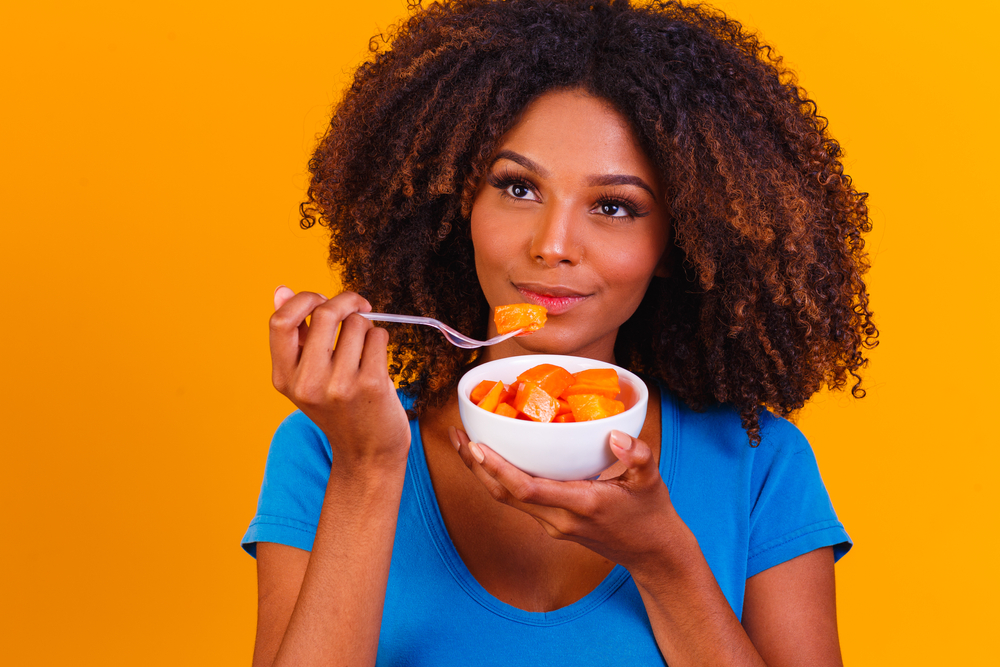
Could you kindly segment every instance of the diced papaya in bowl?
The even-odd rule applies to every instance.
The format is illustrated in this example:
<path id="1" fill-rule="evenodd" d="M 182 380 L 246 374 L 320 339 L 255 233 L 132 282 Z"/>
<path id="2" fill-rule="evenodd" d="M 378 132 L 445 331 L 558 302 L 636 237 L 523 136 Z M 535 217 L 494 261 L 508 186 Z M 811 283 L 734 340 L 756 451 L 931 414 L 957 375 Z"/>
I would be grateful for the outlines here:
<path id="1" fill-rule="evenodd" d="M 555 364 L 543 363 L 531 367 L 520 373 L 510 387 L 505 386 L 502 381 L 493 379 L 482 380 L 470 393 L 470 399 L 480 408 L 506 416 L 546 423 L 552 422 L 561 423 L 589 421 L 615 415 L 624 411 L 624 403 L 613 399 L 619 395 L 620 389 L 617 372 L 611 368 L 586 369 L 575 374 Z M 500 411 L 498 407 L 506 402 L 510 407 Z M 572 419 L 566 417 L 556 419 L 564 415 L 572 415 Z"/>
<path id="2" fill-rule="evenodd" d="M 617 372 L 613 369 L 603 368 L 587 369 L 573 374 L 575 381 L 564 390 L 562 397 L 578 394 L 599 394 L 613 399 L 619 395 L 620 389 Z"/>
<path id="3" fill-rule="evenodd" d="M 513 418 L 517 418 L 518 414 L 518 411 L 512 404 L 506 402 L 498 404 L 495 414 L 506 417 Z"/>
<path id="4" fill-rule="evenodd" d="M 492 380 L 483 380 L 474 388 L 470 394 L 470 400 L 474 403 L 478 404 L 489 392 L 493 387 L 496 381 Z"/>
<path id="5" fill-rule="evenodd" d="M 610 417 L 624 412 L 624 403 L 599 394 L 574 394 L 566 398 L 571 408 L 572 414 L 576 422 L 590 421 Z"/>
<path id="6" fill-rule="evenodd" d="M 459 383 L 459 409 L 463 428 L 473 442 L 482 443 L 513 465 L 531 475 L 559 480 L 587 479 L 594 477 L 616 461 L 609 444 L 611 430 L 619 430 L 636 437 L 642 429 L 649 395 L 645 383 L 628 371 L 597 360 L 559 355 L 522 355 L 503 358 L 477 365 L 465 373 Z M 558 366 L 573 374 L 592 369 L 608 369 L 616 371 L 621 392 L 613 399 L 597 393 L 597 398 L 622 402 L 624 411 L 618 414 L 581 422 L 573 415 L 568 396 L 554 398 L 516 378 L 543 364 Z M 484 381 L 505 383 L 512 396 L 498 404 L 493 413 L 483 409 L 470 400 L 470 392 Z M 530 404 L 540 409 L 534 413 L 535 418 L 546 419 L 548 414 L 555 413 L 550 422 L 536 421 L 516 409 L 518 388 L 521 388 L 522 407 L 531 411 Z M 616 410 L 604 405 L 603 412 L 609 415 Z M 601 400 L 588 398 L 593 401 L 601 408 Z M 534 402 L 526 400 L 534 394 Z"/>
<path id="7" fill-rule="evenodd" d="M 491 412 L 495 412 L 498 405 L 504 401 L 508 397 L 509 393 L 502 382 L 496 381 L 486 394 L 477 404 L 477 406 Z"/>
<path id="8" fill-rule="evenodd" d="M 541 389 L 537 384 L 530 382 L 519 382 L 516 395 L 513 404 L 516 409 L 533 421 L 540 422 L 552 422 L 559 410 L 558 400 Z"/>
<path id="9" fill-rule="evenodd" d="M 564 368 L 551 364 L 539 364 L 518 375 L 517 380 L 536 384 L 540 389 L 552 397 L 557 398 L 569 387 L 576 382 L 574 376 Z"/>

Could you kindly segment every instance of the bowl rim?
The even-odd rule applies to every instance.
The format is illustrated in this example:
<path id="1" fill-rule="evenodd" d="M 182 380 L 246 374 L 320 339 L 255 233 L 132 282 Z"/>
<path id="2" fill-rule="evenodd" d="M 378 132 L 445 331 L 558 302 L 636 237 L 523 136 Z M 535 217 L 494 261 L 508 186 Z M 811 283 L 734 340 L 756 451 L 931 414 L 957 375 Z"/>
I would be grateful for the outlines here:
<path id="1" fill-rule="evenodd" d="M 517 420 L 483 410 L 479 418 L 490 418 L 498 420 L 509 428 L 529 428 L 557 429 L 563 432 L 592 428 L 594 424 L 606 425 L 629 419 L 636 410 L 645 410 L 648 403 L 648 389 L 644 381 L 637 375 L 629 370 L 608 362 L 581 356 L 552 354 L 527 354 L 501 358 L 478 365 L 468 371 L 460 378 L 457 389 L 459 396 L 460 407 L 479 409 L 470 399 L 468 395 L 471 390 L 468 385 L 472 383 L 471 375 L 492 366 L 523 362 L 528 363 L 524 370 L 545 363 L 559 365 L 557 360 L 569 358 L 591 364 L 590 368 L 611 368 L 616 370 L 620 378 L 625 378 L 636 391 L 637 396 L 633 405 L 617 415 L 592 421 L 563 423 Z"/>

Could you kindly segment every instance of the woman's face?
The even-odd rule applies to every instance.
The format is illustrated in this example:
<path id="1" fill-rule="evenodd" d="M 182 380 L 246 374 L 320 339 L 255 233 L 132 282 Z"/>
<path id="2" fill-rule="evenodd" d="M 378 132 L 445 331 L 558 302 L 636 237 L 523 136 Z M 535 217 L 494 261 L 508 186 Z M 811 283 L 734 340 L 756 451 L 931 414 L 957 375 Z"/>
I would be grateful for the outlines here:
<path id="1" fill-rule="evenodd" d="M 669 230 L 662 189 L 656 170 L 641 149 L 627 121 L 606 102 L 578 90 L 548 92 L 528 106 L 519 122 L 504 136 L 486 177 L 477 190 L 470 219 L 478 277 L 489 306 L 527 302 L 547 307 L 548 323 L 535 334 L 515 338 L 486 350 L 486 360 L 527 353 L 561 353 L 612 361 L 616 332 L 638 307 L 653 275 L 663 275 Z M 490 336 L 496 332 L 491 321 Z"/>

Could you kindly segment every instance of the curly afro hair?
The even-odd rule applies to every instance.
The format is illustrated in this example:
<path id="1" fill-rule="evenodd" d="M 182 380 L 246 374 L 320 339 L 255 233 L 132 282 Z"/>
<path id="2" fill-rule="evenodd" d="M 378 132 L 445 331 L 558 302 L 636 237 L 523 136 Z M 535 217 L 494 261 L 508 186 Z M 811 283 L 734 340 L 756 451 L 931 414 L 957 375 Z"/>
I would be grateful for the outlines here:
<path id="1" fill-rule="evenodd" d="M 826 121 L 769 47 L 716 9 L 660 0 L 638 6 L 619 0 L 448 0 L 419 7 L 387 36 L 370 41 L 373 57 L 359 67 L 309 165 L 313 177 L 301 210 L 303 227 L 319 223 L 331 230 L 330 262 L 341 271 L 344 286 L 367 297 L 375 310 L 437 317 L 474 336 L 485 338 L 491 310 L 478 286 L 469 231 L 471 203 L 500 140 L 529 102 L 548 90 L 578 88 L 609 101 L 626 118 L 663 180 L 674 237 L 672 278 L 653 280 L 638 310 L 619 332 L 614 352 L 619 364 L 656 379 L 695 410 L 719 402 L 736 407 L 752 444 L 760 443 L 759 413 L 766 408 L 787 417 L 823 386 L 841 389 L 852 375 L 854 396 L 863 396 L 858 371 L 868 363 L 862 351 L 878 343 L 863 275 L 869 268 L 862 235 L 871 229 L 865 198 L 843 172 L 841 147 L 828 133 Z M 402 326 L 394 330 L 391 375 L 417 394 L 416 413 L 445 402 L 476 352 L 453 348 L 433 329 Z"/>

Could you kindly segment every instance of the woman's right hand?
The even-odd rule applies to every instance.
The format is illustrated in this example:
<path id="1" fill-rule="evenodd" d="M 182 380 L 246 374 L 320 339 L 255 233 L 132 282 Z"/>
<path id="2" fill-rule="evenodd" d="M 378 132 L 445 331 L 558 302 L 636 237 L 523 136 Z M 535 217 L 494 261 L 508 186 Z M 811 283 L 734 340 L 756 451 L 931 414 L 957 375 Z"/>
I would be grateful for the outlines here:
<path id="1" fill-rule="evenodd" d="M 312 292 L 295 293 L 282 285 L 274 293 L 275 311 L 270 320 L 270 344 L 273 384 L 321 429 L 330 441 L 336 469 L 346 471 L 361 466 L 369 468 L 405 460 L 410 440 L 408 419 L 388 374 L 388 333 L 356 313 L 371 312 L 371 305 L 357 293 L 345 292 L 331 299 Z"/>
<path id="2" fill-rule="evenodd" d="M 281 544 L 258 544 L 258 628 L 253 665 L 327 665 L 335 655 L 339 664 L 375 665 L 386 588 L 410 441 L 409 421 L 388 374 L 387 333 L 356 313 L 372 311 L 369 302 L 351 291 L 330 299 L 308 291 L 297 294 L 284 286 L 275 291 L 275 312 L 270 321 L 270 343 L 274 384 L 324 432 L 330 442 L 333 460 L 311 553 Z"/>

